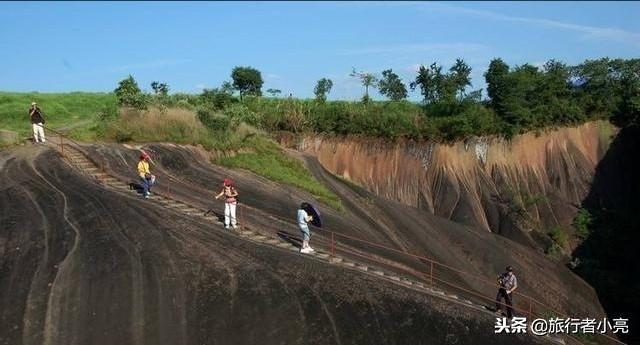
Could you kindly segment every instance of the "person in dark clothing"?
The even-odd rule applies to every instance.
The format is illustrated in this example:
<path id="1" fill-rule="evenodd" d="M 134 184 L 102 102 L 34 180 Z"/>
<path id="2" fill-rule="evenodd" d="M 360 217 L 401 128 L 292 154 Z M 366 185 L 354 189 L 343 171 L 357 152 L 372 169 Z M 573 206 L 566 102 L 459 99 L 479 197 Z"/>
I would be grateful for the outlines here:
<path id="1" fill-rule="evenodd" d="M 502 305 L 501 301 L 504 297 L 505 302 L 507 311 L 507 316 L 510 320 L 513 316 L 512 302 L 512 293 L 517 287 L 517 279 L 513 271 L 512 266 L 506 266 L 506 272 L 499 276 L 498 275 L 498 279 L 499 289 L 496 298 L 496 315 L 502 315 L 501 306 Z"/>
<path id="2" fill-rule="evenodd" d="M 36 102 L 32 102 L 31 106 L 29 110 L 30 121 L 31 121 L 34 138 L 34 143 L 45 143 L 45 139 L 44 128 L 45 121 L 41 111 L 39 107 L 37 106 Z"/>

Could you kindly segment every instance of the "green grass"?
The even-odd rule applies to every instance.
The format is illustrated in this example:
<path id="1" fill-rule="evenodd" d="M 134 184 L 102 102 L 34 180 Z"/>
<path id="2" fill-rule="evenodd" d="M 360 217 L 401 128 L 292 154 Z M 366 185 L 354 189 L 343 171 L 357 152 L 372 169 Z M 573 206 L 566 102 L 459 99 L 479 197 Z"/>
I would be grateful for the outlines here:
<path id="1" fill-rule="evenodd" d="M 240 153 L 232 157 L 226 157 L 215 159 L 214 163 L 234 168 L 243 168 L 274 181 L 286 183 L 295 186 L 312 194 L 319 200 L 328 206 L 339 211 L 343 211 L 343 207 L 339 198 L 311 176 L 309 172 L 299 160 L 285 155 L 281 148 L 275 143 L 267 139 L 260 137 L 254 136 L 249 138 L 245 141 L 246 147 L 251 148 L 254 152 L 246 153 Z"/>
<path id="2" fill-rule="evenodd" d="M 64 93 L 39 93 L 35 92 L 29 93 L 0 92 L 0 128 L 18 132 L 21 137 L 27 137 L 31 135 L 31 130 L 28 113 L 28 109 L 32 101 L 37 102 L 43 113 L 46 121 L 46 125 L 53 129 L 61 129 L 77 139 L 95 139 L 95 128 L 97 124 L 97 114 L 109 104 L 115 104 L 116 98 L 112 93 L 86 93 L 82 92 Z"/>

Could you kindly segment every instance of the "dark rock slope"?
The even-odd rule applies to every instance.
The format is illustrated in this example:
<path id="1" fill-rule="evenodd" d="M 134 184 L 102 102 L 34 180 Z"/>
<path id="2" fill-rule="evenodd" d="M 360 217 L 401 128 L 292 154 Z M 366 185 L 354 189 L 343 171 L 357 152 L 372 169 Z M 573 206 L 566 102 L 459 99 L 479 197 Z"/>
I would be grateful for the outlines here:
<path id="1" fill-rule="evenodd" d="M 42 148 L 23 148 L 0 152 L 0 344 L 405 344 L 500 344 L 529 343 L 535 339 L 493 335 L 493 320 L 485 314 L 381 280 L 313 260 L 288 251 L 249 243 L 225 232 L 216 225 L 198 221 L 137 197 L 110 191 L 62 161 L 55 151 Z M 465 268 L 478 274 L 492 273 L 508 262 L 518 262 L 523 272 L 523 288 L 563 310 L 575 310 L 579 313 L 601 314 L 601 310 L 590 288 L 566 271 L 524 247 L 487 233 L 481 234 L 439 218 L 408 211 L 402 204 L 390 203 L 364 193 L 373 203 L 360 209 L 358 200 L 349 201 L 347 213 L 326 210 L 328 229 L 358 235 L 402 249 L 423 250 L 452 265 L 470 264 Z M 266 215 L 293 218 L 298 202 L 311 199 L 305 193 L 273 183 L 244 172 L 233 172 L 207 164 L 205 154 L 194 149 L 154 145 L 158 165 L 153 166 L 165 191 L 194 205 L 222 207 L 211 200 L 213 190 L 218 188 L 222 177 L 230 176 L 237 180 L 245 208 L 240 214 L 243 224 L 273 232 L 284 231 L 295 234 L 295 225 L 271 220 Z M 119 145 L 86 147 L 93 160 L 124 180 L 132 178 L 138 152 Z M 317 169 L 334 188 L 346 197 L 357 192 Z M 420 263 L 380 252 L 388 261 L 419 269 Z M 391 222 L 404 222 L 403 231 L 387 225 Z M 543 274 L 549 282 L 535 282 Z M 462 283 L 477 287 L 472 281 L 461 279 Z M 324 236 L 319 232 L 314 239 L 319 242 Z"/>

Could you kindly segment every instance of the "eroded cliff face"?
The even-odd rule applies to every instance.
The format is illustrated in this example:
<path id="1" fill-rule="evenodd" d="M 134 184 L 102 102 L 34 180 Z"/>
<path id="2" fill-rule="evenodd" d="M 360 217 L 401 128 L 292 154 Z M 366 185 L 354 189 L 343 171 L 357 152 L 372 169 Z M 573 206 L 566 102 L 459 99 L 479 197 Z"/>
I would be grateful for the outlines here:
<path id="1" fill-rule="evenodd" d="M 537 135 L 532 133 L 519 136 L 511 140 L 478 138 L 449 145 L 424 142 L 403 141 L 390 143 L 375 139 L 347 138 L 307 137 L 298 142 L 297 149 L 315 155 L 326 169 L 364 187 L 382 197 L 400 202 L 484 231 L 493 231 L 530 246 L 544 248 L 549 245 L 546 233 L 556 227 L 562 227 L 564 231 L 571 232 L 570 224 L 580 204 L 587 193 L 597 164 L 606 151 L 616 129 L 606 122 L 590 122 L 574 128 L 564 128 Z"/>

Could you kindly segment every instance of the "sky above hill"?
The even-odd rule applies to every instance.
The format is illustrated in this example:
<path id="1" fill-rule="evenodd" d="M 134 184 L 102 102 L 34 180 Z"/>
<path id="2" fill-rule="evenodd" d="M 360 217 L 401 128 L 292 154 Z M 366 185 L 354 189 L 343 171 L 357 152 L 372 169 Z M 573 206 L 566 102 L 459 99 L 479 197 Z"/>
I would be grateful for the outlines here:
<path id="1" fill-rule="evenodd" d="M 640 3 L 634 2 L 191 2 L 184 3 L 163 2 L 0 2 L 0 90 L 54 92 L 79 91 L 112 91 L 120 80 L 132 74 L 143 89 L 150 90 L 151 81 L 167 82 L 172 92 L 200 93 L 203 88 L 217 87 L 229 78 L 233 66 L 252 66 L 260 70 L 265 81 L 263 89 L 276 88 L 295 97 L 311 97 L 317 80 L 326 76 L 335 82 L 328 99 L 358 99 L 364 91 L 358 81 L 348 76 L 352 68 L 376 73 L 391 68 L 408 84 L 414 78 L 419 65 L 437 62 L 448 69 L 459 56 L 472 67 L 473 89 L 485 88 L 483 74 L 492 58 L 499 57 L 512 66 L 527 63 L 539 65 L 552 58 L 571 64 L 602 57 L 621 58 L 640 58 Z M 417 91 L 410 94 L 412 99 L 420 99 Z M 376 91 L 372 98 L 381 98 Z"/>

